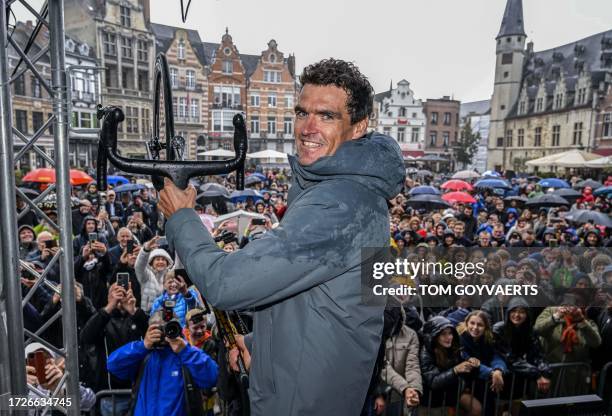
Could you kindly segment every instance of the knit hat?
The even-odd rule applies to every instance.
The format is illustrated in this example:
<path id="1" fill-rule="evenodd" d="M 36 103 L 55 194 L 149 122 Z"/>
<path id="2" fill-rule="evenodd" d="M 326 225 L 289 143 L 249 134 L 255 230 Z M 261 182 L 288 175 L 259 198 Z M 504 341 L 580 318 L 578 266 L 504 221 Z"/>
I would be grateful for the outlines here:
<path id="1" fill-rule="evenodd" d="M 172 268 L 174 263 L 170 256 L 165 249 L 157 248 L 150 253 L 149 258 L 148 264 L 151 265 L 152 261 L 157 257 L 162 257 L 166 259 L 168 263 L 168 268 Z"/>

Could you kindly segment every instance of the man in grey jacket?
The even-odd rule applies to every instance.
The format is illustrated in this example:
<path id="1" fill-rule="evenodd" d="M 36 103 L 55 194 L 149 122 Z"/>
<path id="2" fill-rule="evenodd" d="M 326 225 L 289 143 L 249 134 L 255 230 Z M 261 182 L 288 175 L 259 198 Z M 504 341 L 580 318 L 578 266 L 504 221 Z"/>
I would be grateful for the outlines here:
<path id="1" fill-rule="evenodd" d="M 294 175 L 287 210 L 278 227 L 238 251 L 227 253 L 218 248 L 193 209 L 196 195 L 193 186 L 182 192 L 167 179 L 159 207 L 169 220 L 166 226 L 168 239 L 205 298 L 218 308 L 228 310 L 254 308 L 254 328 L 249 348 L 252 356 L 250 395 L 252 415 L 358 415 L 363 405 L 380 343 L 383 323 L 383 306 L 367 306 L 361 303 L 361 247 L 387 247 L 390 241 L 387 201 L 400 192 L 404 179 L 404 169 L 400 148 L 393 139 L 376 133 L 366 134 L 373 103 L 373 90 L 366 78 L 352 64 L 329 58 L 307 67 L 300 78 L 301 90 L 296 108 L 295 134 L 298 156 L 288 158 Z"/>

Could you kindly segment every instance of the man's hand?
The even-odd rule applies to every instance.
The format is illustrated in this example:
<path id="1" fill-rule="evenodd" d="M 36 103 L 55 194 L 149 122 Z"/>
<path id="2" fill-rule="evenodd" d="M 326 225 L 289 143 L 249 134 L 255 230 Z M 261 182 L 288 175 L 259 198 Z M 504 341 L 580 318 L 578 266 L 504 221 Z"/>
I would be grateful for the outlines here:
<path id="1" fill-rule="evenodd" d="M 40 385 L 47 390 L 53 391 L 57 386 L 63 375 L 62 370 L 54 363 L 52 359 L 49 359 L 45 368 L 45 372 L 46 380 Z"/>
<path id="2" fill-rule="evenodd" d="M 105 311 L 110 314 L 117 306 L 118 303 L 124 299 L 125 295 L 125 290 L 120 286 L 114 283 L 110 287 L 108 293 L 108 299 L 107 304 L 104 308 Z"/>
<path id="3" fill-rule="evenodd" d="M 92 243 L 92 249 L 96 252 L 102 255 L 106 254 L 107 250 L 107 248 L 105 244 L 99 241 L 97 241 Z"/>
<path id="4" fill-rule="evenodd" d="M 158 325 L 150 325 L 148 328 L 143 342 L 146 349 L 151 350 L 155 344 L 161 340 L 162 334 L 161 330 L 160 330 Z"/>
<path id="5" fill-rule="evenodd" d="M 407 406 L 410 407 L 414 407 L 418 406 L 420 401 L 418 392 L 416 389 L 412 388 L 406 388 L 404 391 L 404 398 Z"/>
<path id="6" fill-rule="evenodd" d="M 26 373 L 27 383 L 36 387 L 39 383 L 38 379 L 36 375 L 36 367 L 26 366 Z"/>
<path id="7" fill-rule="evenodd" d="M 166 337 L 165 340 L 168 343 L 172 350 L 175 354 L 179 354 L 186 346 L 186 341 L 180 336 L 174 339 L 173 339 Z"/>
<path id="8" fill-rule="evenodd" d="M 247 371 L 250 369 L 251 359 L 250 353 L 246 347 L 244 340 L 244 336 L 236 334 L 235 336 L 236 342 L 238 348 L 232 348 L 229 352 L 229 362 L 230 366 L 233 371 L 237 372 L 239 371 L 238 362 L 238 357 L 239 353 L 241 354 Z"/>
<path id="9" fill-rule="evenodd" d="M 164 187 L 160 193 L 160 201 L 158 205 L 159 209 L 164 215 L 168 219 L 177 211 L 183 208 L 189 208 L 193 209 L 195 206 L 196 195 L 197 195 L 195 188 L 190 184 L 187 189 L 183 191 L 176 187 L 172 181 L 166 178 L 164 180 Z"/>
<path id="10" fill-rule="evenodd" d="M 123 301 L 122 303 L 123 307 L 125 310 L 129 315 L 133 315 L 136 311 L 136 298 L 135 298 L 131 289 L 131 282 L 130 284 L 130 288 L 127 292 L 126 296 Z"/>

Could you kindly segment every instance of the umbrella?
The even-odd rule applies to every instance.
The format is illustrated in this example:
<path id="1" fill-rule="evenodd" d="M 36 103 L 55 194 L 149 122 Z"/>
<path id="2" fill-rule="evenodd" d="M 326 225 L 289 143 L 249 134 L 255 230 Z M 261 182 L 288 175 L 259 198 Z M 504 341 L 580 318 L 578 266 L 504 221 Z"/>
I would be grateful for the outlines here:
<path id="1" fill-rule="evenodd" d="M 451 192 L 444 194 L 441 198 L 446 201 L 449 202 L 470 203 L 474 203 L 476 202 L 475 198 L 468 194 L 469 193 L 461 192 Z"/>
<path id="2" fill-rule="evenodd" d="M 57 197 L 56 193 L 50 193 L 41 201 L 36 205 L 42 210 L 57 210 Z M 80 204 L 80 200 L 75 197 L 71 197 L 71 208 L 77 208 Z"/>
<path id="3" fill-rule="evenodd" d="M 494 188 L 503 189 L 511 189 L 510 185 L 504 180 L 502 179 L 482 179 L 477 182 L 474 186 L 476 188 L 491 188 L 496 189 Z"/>
<path id="4" fill-rule="evenodd" d="M 585 163 L 585 167 L 594 168 L 601 168 L 612 167 L 612 156 L 605 156 L 607 157 L 603 157 L 596 159 L 590 160 Z"/>
<path id="5" fill-rule="evenodd" d="M 449 190 L 458 191 L 466 190 L 469 191 L 473 190 L 473 186 L 470 184 L 462 180 L 454 179 L 446 182 L 442 184 L 440 188 Z"/>
<path id="6" fill-rule="evenodd" d="M 255 172 L 248 176 L 251 177 L 256 177 L 260 179 L 262 180 L 260 181 L 266 181 L 267 179 L 267 178 L 263 173 L 259 172 Z"/>
<path id="7" fill-rule="evenodd" d="M 264 219 L 268 218 L 261 214 L 249 212 L 243 210 L 239 210 L 231 213 L 220 216 L 214 219 L 214 223 L 218 225 L 225 221 L 230 220 L 236 223 L 236 231 L 239 237 L 243 236 L 246 229 L 251 219 L 255 218 Z"/>
<path id="8" fill-rule="evenodd" d="M 33 189 L 24 187 L 19 187 L 19 191 L 20 190 L 28 197 L 32 199 L 37 197 L 39 194 L 39 192 Z"/>
<path id="9" fill-rule="evenodd" d="M 543 179 L 538 182 L 538 186 L 539 185 L 545 188 L 570 188 L 570 185 L 565 181 L 561 179 L 555 178 L 546 178 L 548 179 Z"/>
<path id="10" fill-rule="evenodd" d="M 519 204 L 523 204 L 527 202 L 527 197 L 523 196 L 509 196 L 504 198 L 504 201 L 509 202 L 513 201 L 517 201 Z"/>
<path id="11" fill-rule="evenodd" d="M 220 148 L 218 149 L 201 152 L 196 155 L 200 156 L 223 157 L 235 157 L 235 152 Z"/>
<path id="12" fill-rule="evenodd" d="M 204 197 L 208 198 L 213 197 L 224 197 L 229 199 L 230 195 L 228 190 L 223 185 L 216 183 L 206 183 L 199 188 L 203 192 L 196 198 Z"/>
<path id="13" fill-rule="evenodd" d="M 441 199 L 439 195 L 425 194 L 421 194 L 413 197 L 407 200 L 406 205 L 413 208 L 418 209 L 442 209 L 451 207 L 449 203 Z"/>
<path id="14" fill-rule="evenodd" d="M 262 183 L 262 179 L 256 176 L 251 175 L 245 179 L 245 185 L 248 186 L 258 183 Z"/>
<path id="15" fill-rule="evenodd" d="M 137 190 L 147 189 L 146 185 L 142 184 L 139 184 L 130 183 L 122 185 L 121 185 L 115 188 L 114 189 L 115 193 L 130 192 L 139 191 Z"/>
<path id="16" fill-rule="evenodd" d="M 558 195 L 566 199 L 571 202 L 573 200 L 575 200 L 581 197 L 582 195 L 581 193 L 573 189 L 569 188 L 558 188 L 560 189 L 556 189 L 553 193 L 554 195 Z"/>
<path id="17" fill-rule="evenodd" d="M 587 223 L 591 222 L 596 225 L 604 226 L 608 228 L 612 228 L 612 220 L 609 215 L 596 211 L 584 209 L 585 210 L 576 210 L 570 211 L 568 215 L 564 218 L 573 221 L 577 223 Z"/>
<path id="18" fill-rule="evenodd" d="M 432 186 L 418 186 L 413 188 L 409 191 L 409 195 L 413 196 L 418 195 L 426 194 L 435 195 L 439 195 L 440 191 L 434 187 Z"/>
<path id="19" fill-rule="evenodd" d="M 578 182 L 575 186 L 576 189 L 583 189 L 587 187 L 591 187 L 594 190 L 599 188 L 603 186 L 604 185 L 600 182 L 592 179 L 589 179 Z"/>
<path id="20" fill-rule="evenodd" d="M 252 159 L 288 159 L 288 157 L 286 153 L 279 152 L 271 149 L 261 151 L 248 154 L 247 153 L 247 158 Z"/>
<path id="21" fill-rule="evenodd" d="M 111 175 L 107 177 L 107 183 L 113 187 L 126 184 L 130 182 L 128 179 L 122 176 L 118 175 Z"/>
<path id="22" fill-rule="evenodd" d="M 606 196 L 606 197 L 611 194 L 612 194 L 612 186 L 607 186 L 597 189 L 593 194 L 596 196 Z"/>
<path id="23" fill-rule="evenodd" d="M 477 172 L 469 170 L 462 170 L 464 171 L 459 171 L 454 174 L 453 174 L 452 178 L 455 179 L 472 179 L 479 178 L 481 175 Z"/>
<path id="24" fill-rule="evenodd" d="M 489 170 L 488 170 L 484 172 L 482 176 L 496 177 L 499 178 L 501 177 L 501 174 L 495 171 Z"/>
<path id="25" fill-rule="evenodd" d="M 536 159 L 525 162 L 527 166 L 539 166 L 543 167 L 548 166 L 575 167 L 585 167 L 587 162 L 596 159 L 601 158 L 601 155 L 586 152 L 575 149 L 561 153 L 557 153 Z"/>
<path id="26" fill-rule="evenodd" d="M 433 173 L 430 171 L 423 169 L 421 170 L 419 170 L 416 172 L 417 176 L 429 177 L 433 177 Z"/>
<path id="27" fill-rule="evenodd" d="M 231 193 L 230 198 L 231 202 L 235 203 L 242 202 L 246 202 L 247 198 L 251 198 L 254 200 L 263 199 L 263 195 L 253 189 L 247 189 L 240 191 L 235 191 Z"/>
<path id="28" fill-rule="evenodd" d="M 555 207 L 564 205 L 569 206 L 570 204 L 567 200 L 560 196 L 550 193 L 552 194 L 545 194 L 535 197 L 531 198 L 527 201 L 525 205 L 530 208 Z"/>
<path id="29" fill-rule="evenodd" d="M 47 168 L 40 168 L 31 171 L 22 178 L 22 182 L 54 183 L 56 182 L 56 174 L 55 169 Z M 93 178 L 80 170 L 72 169 L 70 171 L 70 180 L 72 186 L 84 185 L 95 181 Z"/>

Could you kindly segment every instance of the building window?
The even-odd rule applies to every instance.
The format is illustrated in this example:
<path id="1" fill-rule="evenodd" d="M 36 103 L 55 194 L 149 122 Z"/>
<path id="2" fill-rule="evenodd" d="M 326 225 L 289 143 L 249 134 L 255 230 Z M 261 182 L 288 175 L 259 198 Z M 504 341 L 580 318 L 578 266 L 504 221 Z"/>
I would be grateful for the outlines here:
<path id="1" fill-rule="evenodd" d="M 194 89 L 196 84 L 196 74 L 194 70 L 187 70 L 186 73 L 186 88 L 190 89 Z"/>
<path id="2" fill-rule="evenodd" d="M 213 130 L 214 132 L 218 132 L 222 131 L 221 120 L 222 113 L 219 111 L 214 111 L 213 114 Z"/>
<path id="3" fill-rule="evenodd" d="M 430 146 L 433 147 L 437 147 L 437 132 L 433 131 L 435 132 L 430 132 Z"/>
<path id="4" fill-rule="evenodd" d="M 137 57 L 138 61 L 147 62 L 148 60 L 148 45 L 146 41 L 142 40 L 138 40 L 137 43 Z"/>
<path id="5" fill-rule="evenodd" d="M 534 147 L 540 147 L 541 145 L 542 129 L 541 127 L 537 127 L 536 129 L 535 127 L 534 140 Z"/>
<path id="6" fill-rule="evenodd" d="M 502 137 L 498 137 L 496 141 L 496 143 L 497 147 L 503 147 L 504 138 Z"/>
<path id="7" fill-rule="evenodd" d="M 142 92 L 148 92 L 149 90 L 149 80 L 148 71 L 138 71 L 138 90 Z"/>
<path id="8" fill-rule="evenodd" d="M 239 107 L 241 102 L 240 91 L 240 87 L 224 86 L 214 86 L 214 105 L 224 107 L 222 108 L 231 107 L 229 108 Z"/>
<path id="9" fill-rule="evenodd" d="M 179 97 L 178 100 L 178 117 L 181 118 L 186 118 L 188 109 L 187 108 L 187 102 L 186 97 Z"/>
<path id="10" fill-rule="evenodd" d="M 118 84 L 117 70 L 115 66 L 107 66 L 105 69 L 105 84 L 107 88 L 116 88 Z"/>
<path id="11" fill-rule="evenodd" d="M 602 133 L 602 137 L 612 137 L 612 113 L 604 113 L 603 116 Z"/>
<path id="12" fill-rule="evenodd" d="M 449 132 L 443 132 L 443 145 L 444 147 L 448 147 L 449 145 L 449 139 L 450 137 Z"/>
<path id="13" fill-rule="evenodd" d="M 104 53 L 107 55 L 115 56 L 117 54 L 116 45 L 116 35 L 111 33 L 105 32 L 103 35 Z"/>
<path id="14" fill-rule="evenodd" d="M 251 125 L 250 123 L 251 129 L 251 133 L 258 134 L 259 134 L 260 130 L 260 125 L 259 116 L 252 116 L 251 119 Z"/>
<path id="15" fill-rule="evenodd" d="M 129 89 L 133 90 L 134 88 L 134 77 L 133 72 L 131 68 L 124 67 L 123 69 L 122 67 L 122 87 L 126 89 Z"/>
<path id="16" fill-rule="evenodd" d="M 432 112 L 431 115 L 431 124 L 436 125 L 438 121 L 438 113 L 436 112 Z"/>
<path id="17" fill-rule="evenodd" d="M 555 99 L 555 109 L 558 109 L 562 108 L 563 104 L 563 94 L 559 93 L 560 94 L 556 94 Z"/>
<path id="18" fill-rule="evenodd" d="M 28 134 L 27 121 L 27 111 L 23 110 L 15 110 L 15 126 L 17 130 L 24 134 Z"/>
<path id="19" fill-rule="evenodd" d="M 274 116 L 270 116 L 267 118 L 268 132 L 270 134 L 276 134 L 276 119 Z"/>
<path id="20" fill-rule="evenodd" d="M 519 115 L 524 114 L 525 114 L 525 101 L 521 101 L 519 105 Z"/>
<path id="21" fill-rule="evenodd" d="M 406 117 L 407 113 L 407 111 L 405 107 L 401 107 L 399 110 L 399 117 Z"/>
<path id="22" fill-rule="evenodd" d="M 185 44 L 183 40 L 182 39 L 178 41 L 177 52 L 178 59 L 182 60 L 185 59 Z"/>
<path id="23" fill-rule="evenodd" d="M 411 143 L 417 143 L 419 140 L 420 132 L 420 128 L 418 127 L 413 127 L 411 133 Z"/>
<path id="24" fill-rule="evenodd" d="M 449 112 L 445 112 L 444 115 L 444 125 L 450 125 L 451 123 L 451 113 Z"/>
<path id="25" fill-rule="evenodd" d="M 400 143 L 403 143 L 405 139 L 405 128 L 403 127 L 398 127 L 397 141 Z"/>
<path id="26" fill-rule="evenodd" d="M 199 100 L 197 99 L 191 99 L 190 102 L 190 116 L 192 120 L 193 121 L 198 122 L 199 120 Z"/>
<path id="27" fill-rule="evenodd" d="M 139 133 L 138 122 L 138 116 L 139 108 L 135 107 L 126 106 L 125 118 L 126 132 L 129 133 Z"/>
<path id="28" fill-rule="evenodd" d="M 171 87 L 176 88 L 178 87 L 178 69 L 176 68 L 170 68 Z"/>
<path id="29" fill-rule="evenodd" d="M 132 57 L 132 39 L 126 37 L 122 37 L 121 39 L 121 43 L 122 57 L 125 58 L 131 59 Z"/>
<path id="30" fill-rule="evenodd" d="M 512 64 L 513 60 L 513 54 L 511 53 L 506 53 L 502 54 L 502 65 L 511 64 Z"/>
<path id="31" fill-rule="evenodd" d="M 36 111 L 32 113 L 32 118 L 33 132 L 36 132 L 42 127 L 43 123 L 43 113 L 41 112 L 36 112 Z"/>
<path id="32" fill-rule="evenodd" d="M 293 118 L 291 117 L 285 117 L 284 120 L 284 134 L 287 135 L 292 135 L 293 133 Z"/>
<path id="33" fill-rule="evenodd" d="M 26 95 L 25 78 L 23 74 L 22 73 L 14 82 L 14 94 L 17 95 L 21 95 L 25 96 Z"/>
<path id="34" fill-rule="evenodd" d="M 552 129 L 552 146 L 556 146 L 554 147 L 560 146 L 560 125 L 554 125 Z"/>
<path id="35" fill-rule="evenodd" d="M 294 106 L 294 99 L 293 95 L 286 95 L 285 98 L 286 103 L 286 107 L 292 109 Z"/>
<path id="36" fill-rule="evenodd" d="M 280 83 L 281 81 L 281 72 L 279 71 L 274 71 L 264 70 L 264 82 L 276 83 Z"/>
<path id="37" fill-rule="evenodd" d="M 388 136 L 392 135 L 391 134 L 391 127 L 384 127 L 383 130 L 383 134 L 387 135 Z"/>
<path id="38" fill-rule="evenodd" d="M 142 130 L 144 134 L 149 134 L 150 132 L 150 124 L 149 109 L 147 108 L 143 108 L 142 111 Z"/>
<path id="39" fill-rule="evenodd" d="M 573 145 L 582 145 L 582 137 L 583 123 L 581 122 L 574 123 L 573 141 Z"/>
<path id="40" fill-rule="evenodd" d="M 509 147 L 513 147 L 513 131 L 511 130 L 507 130 L 506 133 L 506 146 Z"/>
<path id="41" fill-rule="evenodd" d="M 260 96 L 256 94 L 251 94 L 250 99 L 250 105 L 253 106 L 260 106 Z"/>
<path id="42" fill-rule="evenodd" d="M 126 27 L 130 27 L 131 25 L 131 18 L 130 14 L 131 12 L 130 8 L 124 6 L 120 6 L 120 13 L 121 25 Z"/>
<path id="43" fill-rule="evenodd" d="M 276 94 L 272 93 L 271 92 L 268 96 L 268 107 L 276 107 L 277 105 L 277 98 Z"/>
<path id="44" fill-rule="evenodd" d="M 80 114 L 80 127 L 83 128 L 92 128 L 92 113 L 82 112 Z"/>
<path id="45" fill-rule="evenodd" d="M 539 112 L 543 111 L 543 98 L 537 98 L 536 105 L 536 111 Z"/>
<path id="46" fill-rule="evenodd" d="M 232 74 L 233 72 L 233 62 L 230 60 L 224 60 L 222 64 L 223 65 L 222 69 L 223 73 L 228 74 Z"/>
<path id="47" fill-rule="evenodd" d="M 518 138 L 517 136 L 518 143 L 518 147 L 524 147 L 524 129 L 519 129 L 518 132 Z"/>

